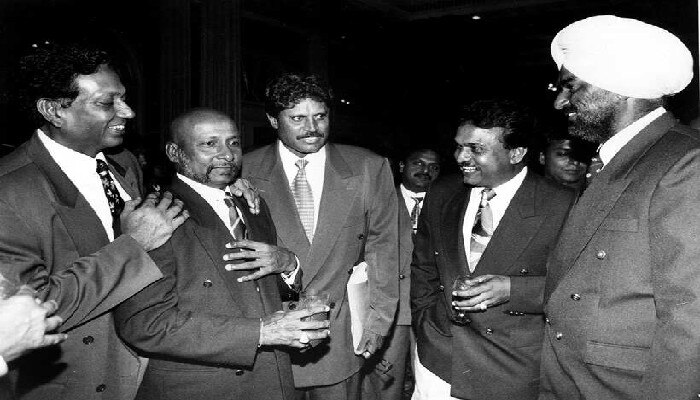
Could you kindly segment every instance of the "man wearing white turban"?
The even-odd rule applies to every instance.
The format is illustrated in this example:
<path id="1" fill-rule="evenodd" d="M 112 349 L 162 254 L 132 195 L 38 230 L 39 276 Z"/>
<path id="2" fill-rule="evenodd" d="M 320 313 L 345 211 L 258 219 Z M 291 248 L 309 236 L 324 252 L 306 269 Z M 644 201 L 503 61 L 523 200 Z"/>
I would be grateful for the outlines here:
<path id="1" fill-rule="evenodd" d="M 663 98 L 682 91 L 692 79 L 692 56 L 680 40 L 666 30 L 636 20 L 607 16 L 596 16 L 573 23 L 558 33 L 552 43 L 552 55 L 559 69 L 559 92 L 554 106 L 568 115 L 571 134 L 601 142 L 599 153 L 604 165 L 573 209 L 548 262 L 548 273 L 544 296 L 547 320 L 541 367 L 541 399 L 687 399 L 700 397 L 700 203 L 700 133 L 678 124 L 663 107 Z"/>

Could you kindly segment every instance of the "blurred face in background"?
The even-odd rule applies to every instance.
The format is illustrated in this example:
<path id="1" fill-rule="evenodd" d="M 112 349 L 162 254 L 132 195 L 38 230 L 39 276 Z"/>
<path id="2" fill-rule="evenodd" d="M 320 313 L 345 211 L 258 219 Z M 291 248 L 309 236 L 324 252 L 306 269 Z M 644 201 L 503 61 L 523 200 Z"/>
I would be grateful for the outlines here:
<path id="1" fill-rule="evenodd" d="M 428 150 L 412 152 L 404 161 L 399 163 L 402 182 L 407 189 L 413 192 L 425 192 L 433 181 L 439 176 L 440 170 L 439 156 L 434 151 Z"/>

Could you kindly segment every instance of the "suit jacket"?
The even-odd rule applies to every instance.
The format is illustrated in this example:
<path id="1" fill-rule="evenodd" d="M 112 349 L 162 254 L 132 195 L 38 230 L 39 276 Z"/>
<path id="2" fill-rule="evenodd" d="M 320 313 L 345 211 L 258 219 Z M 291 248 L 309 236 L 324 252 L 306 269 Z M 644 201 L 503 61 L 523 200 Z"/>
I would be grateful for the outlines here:
<path id="1" fill-rule="evenodd" d="M 471 188 L 464 184 L 462 176 L 452 176 L 433 184 L 422 209 L 413 260 L 411 293 L 413 320 L 421 363 L 444 380 L 452 384 L 452 396 L 473 400 L 485 400 L 536 399 L 538 391 L 540 352 L 544 327 L 542 303 L 545 280 L 547 254 L 555 243 L 566 215 L 575 198 L 574 192 L 529 172 L 513 197 L 474 272 L 474 276 L 492 274 L 509 276 L 511 281 L 510 300 L 483 312 L 470 313 L 471 322 L 464 327 L 451 323 L 451 286 L 454 279 L 468 270 L 463 240 L 462 228 Z"/>
<path id="2" fill-rule="evenodd" d="M 400 260 L 399 265 L 399 302 L 396 325 L 411 325 L 410 294 L 411 268 L 412 254 L 414 246 L 413 239 L 413 232 L 410 214 L 405 206 L 405 201 L 400 189 L 400 185 L 396 187 L 398 199 L 398 232 L 399 256 Z"/>
<path id="3" fill-rule="evenodd" d="M 607 164 L 585 191 L 572 211 L 550 260 L 546 291 L 546 313 L 549 319 L 543 352 L 543 399 L 695 399 L 700 393 L 700 244 L 700 218 L 698 214 L 700 179 L 700 137 L 697 131 L 678 125 L 670 114 L 664 114 L 640 132 Z"/>
<path id="4" fill-rule="evenodd" d="M 60 330 L 68 333 L 68 339 L 60 345 L 35 351 L 19 359 L 14 369 L 19 397 L 23 399 L 119 399 L 132 398 L 136 391 L 138 375 L 144 367 L 143 363 L 119 341 L 114 331 L 110 309 L 162 276 L 159 270 L 142 247 L 128 235 L 121 235 L 110 243 L 100 220 L 84 198 L 55 162 L 35 134 L 30 140 L 0 161 L 0 255 L 8 257 L 13 261 L 0 263 L 0 274 L 16 278 L 35 288 L 43 300 L 56 300 L 58 304 L 57 314 L 65 320 Z M 133 197 L 139 196 L 141 173 L 133 154 L 123 151 L 108 157 L 111 170 L 124 189 Z"/>
<path id="5" fill-rule="evenodd" d="M 394 321 L 398 297 L 397 200 L 388 161 L 364 149 L 352 146 L 328 144 L 323 191 L 313 244 L 309 243 L 302 226 L 277 149 L 277 144 L 273 144 L 244 155 L 243 176 L 256 186 L 268 204 L 277 229 L 279 245 L 290 249 L 299 257 L 303 273 L 302 284 L 304 288 L 328 292 L 332 301 L 330 341 L 294 358 L 293 369 L 296 387 L 302 387 L 334 384 L 347 378 L 359 370 L 363 359 L 354 354 L 351 336 L 349 309 L 346 298 L 346 284 L 353 266 L 363 258 L 368 264 L 370 308 L 364 329 L 386 336 Z"/>
<path id="6" fill-rule="evenodd" d="M 172 193 L 183 201 L 191 216 L 175 233 L 165 245 L 150 253 L 163 270 L 165 277 L 121 304 L 115 312 L 117 331 L 124 340 L 140 352 L 151 358 L 136 399 L 180 399 L 184 400 L 207 399 L 293 399 L 294 389 L 289 357 L 286 353 L 268 348 L 258 348 L 261 317 L 282 309 L 277 275 L 269 275 L 255 281 L 239 283 L 235 280 L 250 273 L 249 271 L 226 271 L 223 255 L 228 252 L 224 245 L 233 240 L 230 232 L 208 203 L 184 182 L 176 178 L 171 189 Z M 275 228 L 265 203 L 261 203 L 261 213 L 254 217 L 238 199 L 234 199 L 243 215 L 248 236 L 252 240 L 275 244 L 276 238 Z"/>

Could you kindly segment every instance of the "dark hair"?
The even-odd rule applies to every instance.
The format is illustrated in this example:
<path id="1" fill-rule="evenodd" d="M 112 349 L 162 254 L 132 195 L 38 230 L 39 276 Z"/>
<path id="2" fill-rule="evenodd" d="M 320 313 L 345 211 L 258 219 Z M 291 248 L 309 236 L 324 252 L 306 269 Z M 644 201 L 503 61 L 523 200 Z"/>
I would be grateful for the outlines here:
<path id="1" fill-rule="evenodd" d="M 63 99 L 67 101 L 66 106 L 70 105 L 79 94 L 75 79 L 78 75 L 89 75 L 95 73 L 101 65 L 106 64 L 112 66 L 112 60 L 106 52 L 88 45 L 73 43 L 47 43 L 36 46 L 31 53 L 24 56 L 20 61 L 19 70 L 21 82 L 18 91 L 19 99 L 25 112 L 29 115 L 38 127 L 45 123 L 43 116 L 36 110 L 36 103 L 40 98 L 55 99 Z"/>
<path id="2" fill-rule="evenodd" d="M 275 117 L 283 110 L 291 108 L 300 102 L 307 98 L 324 103 L 329 109 L 333 97 L 332 92 L 328 86 L 321 78 L 316 75 L 310 74 L 301 74 L 285 73 L 270 81 L 267 85 L 265 91 L 265 110 L 268 115 Z"/>
<path id="3" fill-rule="evenodd" d="M 459 116 L 459 126 L 469 123 L 479 128 L 486 129 L 500 127 L 505 129 L 501 139 L 505 149 L 513 149 L 519 147 L 530 148 L 532 142 L 534 123 L 534 119 L 526 108 L 520 104 L 510 100 L 480 100 L 470 104 L 462 109 Z"/>
<path id="4" fill-rule="evenodd" d="M 431 152 L 435 154 L 437 158 L 437 162 L 441 164 L 441 157 L 439 153 L 435 150 L 428 148 L 415 148 L 404 152 L 404 154 L 402 158 L 401 159 L 402 162 L 406 163 L 409 159 L 410 158 L 415 155 L 427 152 Z"/>

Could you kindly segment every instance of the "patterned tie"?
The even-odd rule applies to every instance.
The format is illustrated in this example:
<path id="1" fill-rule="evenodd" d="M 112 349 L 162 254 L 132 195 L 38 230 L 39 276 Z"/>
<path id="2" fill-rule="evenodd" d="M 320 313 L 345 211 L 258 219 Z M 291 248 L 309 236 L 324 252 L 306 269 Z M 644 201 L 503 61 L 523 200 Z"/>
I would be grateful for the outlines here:
<path id="1" fill-rule="evenodd" d="M 497 195 L 493 189 L 485 188 L 482 192 L 481 200 L 476 215 L 472 230 L 470 246 L 469 269 L 473 272 L 487 246 L 494 229 L 493 224 L 493 216 L 489 201 Z"/>
<path id="2" fill-rule="evenodd" d="M 235 241 L 236 240 L 241 240 L 246 238 L 246 233 L 247 233 L 244 221 L 239 214 L 236 207 L 231 194 L 227 192 L 224 199 L 225 204 L 229 207 L 229 216 L 231 227 L 231 233 Z"/>
<path id="3" fill-rule="evenodd" d="M 124 207 L 124 201 L 121 197 L 111 175 L 110 175 L 107 163 L 103 160 L 97 159 L 97 164 L 96 171 L 101 179 L 101 181 L 109 206 L 112 217 L 114 222 L 119 221 L 119 216 Z"/>
<path id="4" fill-rule="evenodd" d="M 600 156 L 597 152 L 596 155 L 592 158 L 587 170 L 586 177 L 586 186 L 590 185 L 592 181 L 603 168 L 604 164 L 600 157 Z"/>
<path id="5" fill-rule="evenodd" d="M 300 219 L 310 244 L 313 240 L 314 212 L 314 207 L 312 191 L 306 177 L 305 167 L 308 161 L 304 159 L 298 159 L 295 164 L 299 169 L 293 181 L 292 193 L 294 197 Z"/>
<path id="6" fill-rule="evenodd" d="M 422 197 L 412 197 L 415 203 L 412 209 L 410 216 L 412 225 L 413 233 L 414 234 L 415 234 L 417 230 L 418 218 L 420 214 L 421 208 L 421 202 L 422 202 L 424 198 Z"/>

